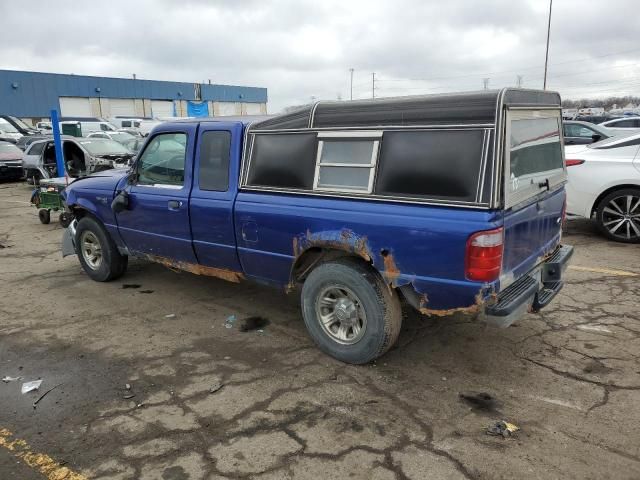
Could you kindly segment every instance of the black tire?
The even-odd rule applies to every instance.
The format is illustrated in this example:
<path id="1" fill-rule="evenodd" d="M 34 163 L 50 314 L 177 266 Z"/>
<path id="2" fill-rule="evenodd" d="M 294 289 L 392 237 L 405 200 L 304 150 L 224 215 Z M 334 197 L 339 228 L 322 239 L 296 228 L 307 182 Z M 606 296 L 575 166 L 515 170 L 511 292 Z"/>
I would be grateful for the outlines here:
<path id="1" fill-rule="evenodd" d="M 309 334 L 320 349 L 327 354 L 346 363 L 363 364 L 378 358 L 391 348 L 398 338 L 402 321 L 401 307 L 397 294 L 387 286 L 379 275 L 369 267 L 354 259 L 342 259 L 322 264 L 313 270 L 304 282 L 301 295 L 302 314 Z M 320 299 L 328 291 L 335 288 L 357 298 L 356 311 L 364 311 L 366 322 L 366 328 L 360 328 L 360 339 L 355 334 L 352 339 L 355 343 L 345 344 L 338 341 L 336 332 L 330 333 L 330 328 L 323 326 L 319 316 L 324 308 Z M 337 301 L 333 307 L 334 317 Z M 347 329 L 352 333 L 356 331 Z M 340 324 L 336 323 L 332 327 Z"/>
<path id="2" fill-rule="evenodd" d="M 110 281 L 118 278 L 124 274 L 126 270 L 128 262 L 128 257 L 120 254 L 113 240 L 101 224 L 95 219 L 89 216 L 85 216 L 79 220 L 76 230 L 76 236 L 75 240 L 76 250 L 79 260 L 84 270 L 93 280 L 103 282 Z M 84 242 L 90 238 L 93 240 L 93 245 L 98 245 L 100 253 L 101 260 L 92 265 L 90 262 L 91 255 L 87 253 L 86 259 L 82 250 L 86 244 Z"/>
<path id="3" fill-rule="evenodd" d="M 602 199 L 597 205 L 595 222 L 598 228 L 603 235 L 612 240 L 625 243 L 640 243 L 640 188 L 626 188 L 611 192 Z"/>
<path id="4" fill-rule="evenodd" d="M 67 228 L 71 223 L 73 219 L 72 215 L 66 212 L 62 212 L 59 216 L 59 221 L 60 225 L 64 228 Z"/>
<path id="5" fill-rule="evenodd" d="M 39 219 L 42 224 L 49 224 L 50 222 L 50 211 L 46 209 L 40 209 L 38 213 Z"/>

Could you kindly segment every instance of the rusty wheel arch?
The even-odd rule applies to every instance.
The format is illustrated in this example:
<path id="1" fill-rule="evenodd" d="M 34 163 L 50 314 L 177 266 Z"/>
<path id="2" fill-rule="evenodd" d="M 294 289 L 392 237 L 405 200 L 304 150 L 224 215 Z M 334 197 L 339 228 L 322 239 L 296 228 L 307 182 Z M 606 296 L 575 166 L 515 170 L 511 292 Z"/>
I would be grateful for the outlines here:
<path id="1" fill-rule="evenodd" d="M 290 280 L 286 288 L 287 292 L 294 291 L 318 265 L 341 258 L 351 258 L 373 269 L 377 274 L 377 270 L 373 266 L 373 262 L 369 256 L 361 255 L 349 249 L 343 249 L 334 245 L 329 246 L 312 246 L 303 251 L 298 253 L 291 269 Z"/>

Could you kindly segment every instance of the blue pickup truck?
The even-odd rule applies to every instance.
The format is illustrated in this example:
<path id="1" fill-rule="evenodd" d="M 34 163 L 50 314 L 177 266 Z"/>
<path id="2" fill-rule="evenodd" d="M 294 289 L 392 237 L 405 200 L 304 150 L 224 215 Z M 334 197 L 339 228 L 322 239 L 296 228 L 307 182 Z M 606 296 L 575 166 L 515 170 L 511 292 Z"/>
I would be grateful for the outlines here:
<path id="1" fill-rule="evenodd" d="M 558 292 L 573 247 L 560 245 L 565 205 L 566 170 L 563 157 L 560 98 L 553 92 L 516 89 L 348 102 L 320 102 L 292 113 L 251 121 L 244 119 L 197 119 L 164 123 L 154 129 L 131 168 L 105 171 L 74 181 L 64 192 L 65 207 L 74 220 L 64 234 L 63 255 L 76 254 L 87 275 L 97 281 L 110 281 L 125 274 L 128 256 L 141 257 L 177 269 L 236 282 L 255 281 L 300 294 L 302 315 L 310 335 L 322 351 L 347 363 L 366 363 L 385 353 L 395 342 L 401 329 L 401 300 L 426 315 L 471 314 L 496 325 L 507 326 L 527 312 L 540 311 Z"/>

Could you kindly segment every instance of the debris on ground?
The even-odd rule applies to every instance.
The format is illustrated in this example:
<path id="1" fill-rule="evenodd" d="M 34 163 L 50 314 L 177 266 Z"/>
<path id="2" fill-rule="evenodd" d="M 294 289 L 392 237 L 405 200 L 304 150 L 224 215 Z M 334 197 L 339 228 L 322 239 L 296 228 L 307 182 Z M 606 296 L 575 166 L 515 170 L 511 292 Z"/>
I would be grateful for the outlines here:
<path id="1" fill-rule="evenodd" d="M 234 315 L 229 315 L 225 321 L 224 326 L 228 329 L 233 328 L 234 324 L 236 320 L 236 316 Z"/>
<path id="2" fill-rule="evenodd" d="M 486 431 L 487 435 L 497 436 L 501 436 L 505 438 L 513 436 L 520 428 L 516 425 L 502 420 L 496 422 L 488 427 Z"/>
<path id="3" fill-rule="evenodd" d="M 165 315 L 165 318 L 170 319 L 172 319 L 176 317 L 176 314 L 172 313 L 170 314 Z"/>
<path id="4" fill-rule="evenodd" d="M 470 405 L 473 409 L 488 412 L 494 412 L 500 406 L 498 400 L 494 397 L 487 393 L 483 392 L 469 392 L 467 393 L 460 393 L 459 396 L 464 402 Z"/>
<path id="5" fill-rule="evenodd" d="M 21 389 L 21 393 L 24 394 L 33 391 L 38 390 L 41 384 L 42 384 L 42 380 L 34 380 L 36 381 L 31 381 L 23 383 Z"/>
<path id="6" fill-rule="evenodd" d="M 7 383 L 19 380 L 23 377 L 17 376 L 19 377 L 17 377 L 6 376 L 2 378 L 2 382 Z"/>
<path id="7" fill-rule="evenodd" d="M 124 394 L 123 399 L 127 400 L 135 397 L 135 394 L 131 394 L 133 393 L 125 395 Z"/>
<path id="8" fill-rule="evenodd" d="M 36 405 L 46 396 L 52 391 L 57 388 L 64 384 L 60 383 L 51 388 L 42 394 L 38 399 L 33 402 L 33 408 L 36 409 Z"/>
<path id="9" fill-rule="evenodd" d="M 226 356 L 222 359 L 227 360 L 231 360 L 231 357 L 230 356 Z"/>
<path id="10" fill-rule="evenodd" d="M 154 290 L 141 290 L 137 293 L 146 294 L 150 294 L 154 293 Z"/>
<path id="11" fill-rule="evenodd" d="M 139 284 L 123 284 L 121 288 L 124 289 L 137 289 L 141 287 L 141 285 Z"/>
<path id="12" fill-rule="evenodd" d="M 214 393 L 220 390 L 223 386 L 224 385 L 220 383 L 216 383 L 218 384 L 214 384 L 209 390 L 209 393 Z"/>
<path id="13" fill-rule="evenodd" d="M 131 390 L 131 385 L 128 383 L 125 384 L 125 389 L 127 390 Z"/>
<path id="14" fill-rule="evenodd" d="M 263 317 L 259 316 L 254 316 L 243 319 L 241 325 L 240 323 L 239 331 L 244 332 L 255 330 L 260 330 L 270 324 L 269 320 Z"/>

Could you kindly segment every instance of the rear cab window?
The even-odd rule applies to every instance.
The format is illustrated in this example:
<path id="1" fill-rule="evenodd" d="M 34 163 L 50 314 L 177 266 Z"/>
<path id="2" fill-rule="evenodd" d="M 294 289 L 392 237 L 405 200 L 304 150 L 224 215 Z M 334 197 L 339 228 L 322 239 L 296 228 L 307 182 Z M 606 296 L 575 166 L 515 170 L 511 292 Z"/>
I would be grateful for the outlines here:
<path id="1" fill-rule="evenodd" d="M 505 203 L 506 209 L 530 198 L 547 189 L 552 189 L 566 180 L 566 176 L 561 139 L 561 119 L 559 110 L 551 109 L 547 110 L 508 110 L 507 115 L 505 157 Z"/>

